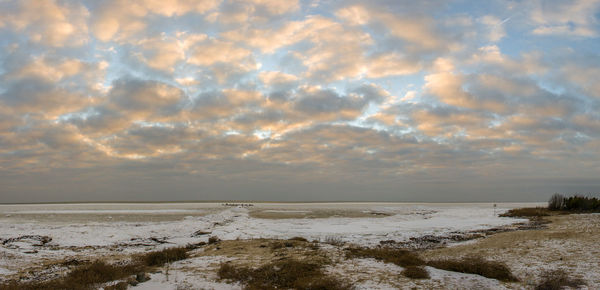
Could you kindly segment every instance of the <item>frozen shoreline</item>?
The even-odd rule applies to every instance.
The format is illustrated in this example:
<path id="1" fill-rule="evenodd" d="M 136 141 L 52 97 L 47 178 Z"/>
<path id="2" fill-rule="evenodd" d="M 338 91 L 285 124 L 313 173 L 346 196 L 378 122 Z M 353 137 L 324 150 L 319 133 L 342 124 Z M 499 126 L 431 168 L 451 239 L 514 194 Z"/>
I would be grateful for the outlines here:
<path id="1" fill-rule="evenodd" d="M 333 237 L 345 242 L 369 246 L 388 240 L 403 241 L 426 235 L 443 236 L 455 232 L 465 232 L 514 224 L 525 220 L 497 217 L 499 213 L 514 207 L 533 206 L 529 204 L 501 204 L 494 210 L 490 204 L 409 204 L 379 203 L 271 204 L 255 204 L 259 210 L 282 212 L 288 211 L 293 212 L 318 210 L 361 211 L 386 212 L 390 216 L 378 217 L 348 217 L 265 219 L 250 217 L 248 208 L 224 207 L 219 204 L 154 204 L 133 206 L 120 204 L 116 205 L 70 205 L 0 206 L 0 278 L 14 274 L 19 269 L 28 266 L 41 259 L 52 260 L 83 256 L 98 256 L 142 252 L 152 249 L 205 242 L 210 235 L 225 240 L 264 238 L 285 239 L 298 236 L 311 240 L 323 240 Z M 139 217 L 169 215 L 169 220 L 154 222 L 137 221 L 133 222 L 99 219 L 99 217 L 112 217 L 118 214 Z M 49 237 L 50 241 L 42 243 L 36 238 L 18 238 L 31 236 Z M 190 211 L 198 212 L 197 216 L 187 215 Z M 65 216 L 74 221 L 64 220 Z M 124 206 L 133 207 L 128 210 Z"/>

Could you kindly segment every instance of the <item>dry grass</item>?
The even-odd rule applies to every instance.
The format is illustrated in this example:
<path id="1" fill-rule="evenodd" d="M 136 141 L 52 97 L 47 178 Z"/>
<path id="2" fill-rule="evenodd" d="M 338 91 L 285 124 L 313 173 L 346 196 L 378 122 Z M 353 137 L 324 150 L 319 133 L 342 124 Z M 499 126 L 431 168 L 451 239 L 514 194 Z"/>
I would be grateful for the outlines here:
<path id="1" fill-rule="evenodd" d="M 407 266 L 402 272 L 402 274 L 406 277 L 414 279 L 428 279 L 431 277 L 430 276 L 428 272 L 424 267 L 420 266 Z"/>
<path id="2" fill-rule="evenodd" d="M 19 289 L 27 290 L 30 289 L 95 289 L 95 285 L 108 282 L 113 281 L 127 277 L 137 272 L 142 270 L 142 266 L 133 264 L 119 265 L 112 265 L 101 261 L 97 261 L 92 263 L 80 266 L 76 268 L 65 276 L 54 280 L 39 282 L 21 282 L 13 281 L 3 285 L 0 285 L 0 289 L 6 290 Z"/>
<path id="3" fill-rule="evenodd" d="M 350 289 L 350 286 L 334 278 L 324 274 L 322 270 L 323 264 L 302 261 L 291 259 L 278 261 L 267 264 L 255 269 L 239 266 L 235 266 L 230 263 L 226 263 L 222 264 L 217 273 L 220 279 L 239 282 L 245 285 L 245 289 L 276 289 L 280 288 L 289 289 L 330 289 L 334 290 L 339 289 Z"/>
<path id="4" fill-rule="evenodd" d="M 479 257 L 475 257 L 468 257 L 458 260 L 453 260 L 447 259 L 430 261 L 426 264 L 432 267 L 445 270 L 457 272 L 475 274 L 486 277 L 508 282 L 515 282 L 519 280 L 513 275 L 511 271 L 504 263 L 495 261 L 489 261 Z"/>
<path id="5" fill-rule="evenodd" d="M 565 287 L 577 288 L 586 284 L 583 280 L 579 279 L 570 278 L 568 274 L 563 270 L 553 270 L 551 271 L 547 271 L 542 274 L 542 281 L 536 286 L 535 290 L 559 290 Z"/>
<path id="6" fill-rule="evenodd" d="M 373 258 L 377 260 L 382 261 L 386 263 L 392 263 L 403 267 L 424 265 L 425 261 L 420 258 L 417 254 L 406 250 L 390 248 L 380 247 L 378 248 L 350 248 L 346 250 L 346 257 L 350 259 L 353 258 Z"/>
<path id="7" fill-rule="evenodd" d="M 303 242 L 307 242 L 309 241 L 305 238 L 301 237 L 293 237 L 288 240 L 295 241 Z"/>
<path id="8" fill-rule="evenodd" d="M 340 237 L 334 236 L 326 236 L 323 242 L 334 246 L 343 246 L 345 243 Z"/>
<path id="9" fill-rule="evenodd" d="M 571 269 L 569 275 L 579 277 L 586 277 L 585 281 L 591 285 L 600 285 L 600 274 L 596 271 L 589 271 L 589 269 L 597 266 L 600 262 L 600 249 L 597 244 L 600 239 L 600 219 L 598 215 L 590 214 L 564 215 L 560 214 L 544 217 L 550 222 L 545 228 L 504 232 L 488 236 L 474 243 L 459 245 L 448 248 L 433 249 L 425 251 L 419 254 L 426 260 L 434 260 L 449 259 L 458 260 L 465 256 L 476 255 L 483 257 L 492 257 L 505 263 L 521 281 L 539 281 L 539 276 L 547 267 L 556 268 L 566 268 Z"/>
<path id="10" fill-rule="evenodd" d="M 175 261 L 186 259 L 188 256 L 188 248 L 182 247 L 178 247 L 176 248 L 168 248 L 160 251 L 156 251 L 145 254 L 142 258 L 145 265 L 150 266 L 161 266 L 165 264 L 165 263 L 169 263 Z"/>
<path id="11" fill-rule="evenodd" d="M 497 279 L 502 281 L 513 282 L 518 280 L 504 263 L 486 260 L 479 257 L 468 257 L 458 260 L 451 260 L 447 259 L 441 260 L 435 260 L 426 262 L 415 253 L 406 250 L 390 248 L 381 247 L 377 248 L 350 248 L 346 250 L 346 258 L 371 258 L 388 263 L 392 263 L 405 268 L 403 274 L 410 278 L 429 278 L 427 271 L 421 266 L 426 265 L 436 268 L 450 271 L 474 274 L 480 275 L 489 278 Z"/>
<path id="12" fill-rule="evenodd" d="M 546 208 L 542 207 L 537 207 L 533 208 L 521 208 L 511 209 L 508 211 L 500 215 L 502 217 L 538 217 L 549 216 L 550 214 L 550 210 Z"/>
<path id="13" fill-rule="evenodd" d="M 31 282 L 11 281 L 0 285 L 0 289 L 5 290 L 21 289 L 25 290 L 32 289 L 95 289 L 97 285 L 109 282 L 123 279 L 136 274 L 147 271 L 151 267 L 164 265 L 166 263 L 175 261 L 187 258 L 187 250 L 184 246 L 179 248 L 168 248 L 163 250 L 150 252 L 139 256 L 127 263 L 121 264 L 109 264 L 103 261 L 96 261 L 78 266 L 64 276 L 56 279 L 38 282 Z M 113 287 L 123 287 L 122 283 Z"/>

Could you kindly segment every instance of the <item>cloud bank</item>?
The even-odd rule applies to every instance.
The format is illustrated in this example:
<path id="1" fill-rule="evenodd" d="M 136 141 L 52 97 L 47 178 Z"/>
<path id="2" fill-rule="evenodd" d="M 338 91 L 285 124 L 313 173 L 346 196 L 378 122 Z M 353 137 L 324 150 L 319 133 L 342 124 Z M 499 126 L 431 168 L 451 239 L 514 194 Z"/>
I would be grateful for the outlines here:
<path id="1" fill-rule="evenodd" d="M 596 76 L 600 75 L 599 0 L 506 2 L 422 1 L 282 1 L 260 0 L 151 1 L 8 1 L 0 1 L 0 202 L 23 202 L 73 200 L 374 200 L 409 201 L 515 201 L 545 200 L 552 192 L 597 192 L 600 187 L 600 89 Z"/>

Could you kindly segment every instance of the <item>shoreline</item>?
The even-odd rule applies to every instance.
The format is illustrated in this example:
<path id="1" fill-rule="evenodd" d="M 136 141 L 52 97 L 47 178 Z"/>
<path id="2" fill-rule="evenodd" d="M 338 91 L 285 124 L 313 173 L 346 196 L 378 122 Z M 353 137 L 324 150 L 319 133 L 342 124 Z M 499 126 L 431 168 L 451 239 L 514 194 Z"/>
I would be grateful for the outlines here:
<path id="1" fill-rule="evenodd" d="M 272 201 L 250 200 L 184 200 L 180 201 L 75 201 L 43 202 L 27 202 L 5 203 L 0 203 L 0 206 L 23 205 L 73 205 L 82 204 L 86 205 L 91 204 L 96 204 L 100 205 L 105 204 L 109 205 L 116 204 L 211 204 L 234 203 L 267 204 L 426 204 L 430 205 L 441 204 L 455 204 L 457 205 L 464 204 L 545 204 L 548 202 L 544 201 L 474 201 L 470 202 L 464 201 L 435 202 L 429 201 Z"/>
<path id="2" fill-rule="evenodd" d="M 429 279 L 415 280 L 386 275 L 392 273 L 399 274 L 400 268 L 395 265 L 366 258 L 344 258 L 345 249 L 359 246 L 346 243 L 337 244 L 329 241 L 309 242 L 305 246 L 301 240 L 289 239 L 260 239 L 225 240 L 210 244 L 201 243 L 191 250 L 189 258 L 176 262 L 169 266 L 158 268 L 149 273 L 150 281 L 139 284 L 147 289 L 159 288 L 172 289 L 186 285 L 192 287 L 202 285 L 217 289 L 238 289 L 240 285 L 219 280 L 216 274 L 219 267 L 224 263 L 233 263 L 239 266 L 248 266 L 264 264 L 272 260 L 283 259 L 317 259 L 314 252 L 316 249 L 329 260 L 338 261 L 324 269 L 332 275 L 340 275 L 345 279 L 354 279 L 353 284 L 358 285 L 357 289 L 375 288 L 387 286 L 404 287 L 408 286 L 420 288 L 437 287 L 441 285 L 450 286 L 454 283 L 468 283 L 464 285 L 482 286 L 496 288 L 521 288 L 522 282 L 500 282 L 496 280 L 475 275 L 458 273 L 434 268 L 428 266 L 424 268 L 433 276 Z M 416 237 L 410 241 L 395 244 L 384 242 L 375 247 L 409 249 L 429 259 L 436 256 L 439 251 L 454 251 L 461 248 L 475 247 L 483 241 L 500 235 L 509 233 L 548 230 L 547 224 L 531 221 L 525 222 L 517 222 L 509 225 L 437 236 L 434 242 L 428 234 Z M 26 268 L 20 273 L 16 273 L 12 278 L 34 271 L 40 274 L 29 281 L 41 281 L 49 279 L 97 259 L 115 262 L 130 260 L 133 254 L 122 253 L 115 255 L 82 256 L 87 258 L 74 258 L 46 261 L 44 266 Z M 370 269 L 378 269 L 383 272 L 366 280 L 365 275 Z M 181 280 L 177 282 L 169 279 L 169 271 L 174 272 Z M 423 247 L 423 240 L 436 245 Z M 201 262 L 209 265 L 198 266 Z M 458 240 L 455 235 L 463 235 Z M 191 278 L 194 274 L 201 277 Z M 346 265 L 354 265 L 349 269 Z M 569 216 L 562 216 L 563 220 Z M 201 268 L 201 275 L 197 270 Z"/>
<path id="3" fill-rule="evenodd" d="M 306 242 L 291 237 L 279 238 L 245 238 L 237 239 L 233 236 L 221 236 L 222 230 L 199 231 L 189 258 L 168 265 L 150 273 L 151 281 L 139 284 L 147 289 L 152 285 L 169 290 L 185 284 L 193 288 L 200 287 L 222 289 L 238 289 L 240 284 L 220 281 L 216 275 L 222 263 L 229 262 L 246 267 L 253 267 L 282 259 L 313 259 L 316 250 L 329 261 L 324 271 L 339 278 L 351 280 L 353 284 L 358 285 L 357 289 L 410 287 L 423 288 L 436 288 L 445 285 L 470 285 L 475 288 L 518 289 L 535 285 L 546 270 L 566 269 L 576 277 L 591 283 L 600 283 L 600 273 L 585 274 L 582 270 L 600 261 L 586 256 L 581 262 L 576 259 L 583 254 L 562 255 L 554 259 L 552 253 L 561 250 L 595 254 L 600 258 L 600 249 L 596 250 L 594 244 L 600 236 L 600 214 L 571 214 L 543 217 L 552 223 L 545 223 L 539 220 L 529 219 L 525 222 L 515 219 L 510 224 L 470 230 L 452 231 L 439 234 L 422 233 L 405 240 L 380 240 L 378 244 L 354 243 L 326 237 L 316 241 L 310 239 Z M 36 237 L 8 237 L 0 242 L 4 246 L 23 242 L 28 239 L 40 246 L 31 245 L 32 249 L 47 249 L 39 252 L 55 254 L 34 259 L 36 253 L 14 255 L 4 251 L 4 264 L 20 257 L 29 257 L 30 262 L 22 264 L 21 270 L 2 276 L 4 282 L 8 279 L 44 279 L 56 277 L 98 259 L 119 264 L 129 260 L 134 256 L 148 251 L 180 246 L 181 242 L 175 243 L 169 239 L 151 235 L 122 244 L 95 246 L 45 248 L 49 241 L 40 236 Z M 413 280 L 402 276 L 403 267 L 365 257 L 347 258 L 346 249 L 353 246 L 404 250 L 408 249 L 417 253 L 427 261 L 438 261 L 446 259 L 462 260 L 472 254 L 508 265 L 520 282 L 504 282 L 472 274 L 459 273 L 440 269 L 426 265 L 423 269 L 430 274 L 431 279 Z M 231 209 L 232 217 L 249 218 L 247 209 Z M 207 245 L 201 240 L 213 236 L 221 237 L 223 241 Z M 229 220 L 225 215 L 223 222 L 215 220 L 214 228 L 228 227 Z M 168 278 L 169 271 L 178 273 L 179 285 Z M 7 274 L 0 262 L 0 275 Z M 375 221 L 380 218 L 357 219 Z M 311 219 L 300 219 L 309 223 Z M 569 240 L 557 246 L 562 240 Z M 377 275 L 369 274 L 376 270 Z"/>

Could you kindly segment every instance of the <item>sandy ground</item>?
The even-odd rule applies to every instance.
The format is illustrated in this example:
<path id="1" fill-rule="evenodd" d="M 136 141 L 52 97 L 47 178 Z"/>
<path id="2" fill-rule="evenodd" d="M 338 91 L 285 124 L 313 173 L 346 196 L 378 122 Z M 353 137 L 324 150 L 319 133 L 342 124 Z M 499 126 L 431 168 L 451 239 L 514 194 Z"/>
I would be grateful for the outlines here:
<path id="1" fill-rule="evenodd" d="M 427 251 L 422 254 L 427 259 L 454 258 L 472 255 L 477 255 L 490 259 L 505 262 L 522 282 L 517 285 L 509 283 L 504 286 L 511 288 L 530 287 L 536 284 L 541 273 L 546 270 L 563 269 L 573 277 L 581 278 L 586 281 L 590 289 L 600 289 L 600 214 L 575 214 L 547 217 L 551 222 L 546 229 L 509 232 L 496 234 L 470 244 Z"/>

